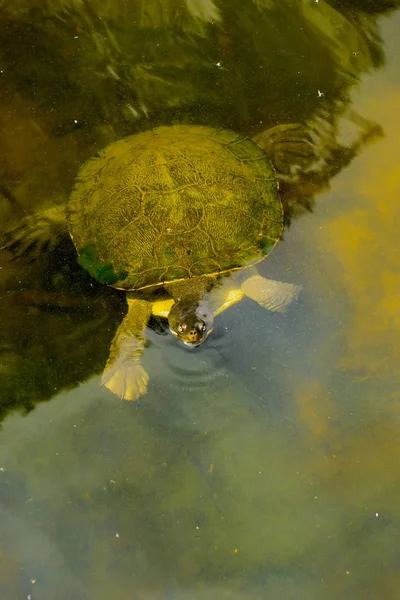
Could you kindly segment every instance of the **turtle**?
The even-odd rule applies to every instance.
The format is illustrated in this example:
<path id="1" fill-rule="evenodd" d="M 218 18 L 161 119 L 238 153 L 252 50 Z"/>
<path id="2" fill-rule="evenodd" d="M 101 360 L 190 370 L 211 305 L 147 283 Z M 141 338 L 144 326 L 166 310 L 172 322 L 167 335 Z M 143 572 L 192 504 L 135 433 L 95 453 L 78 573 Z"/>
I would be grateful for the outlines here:
<path id="1" fill-rule="evenodd" d="M 58 205 L 24 219 L 7 237 L 4 246 L 20 255 L 31 252 L 38 254 L 69 235 L 74 243 L 80 265 L 99 282 L 126 292 L 128 310 L 111 343 L 110 352 L 102 377 L 102 384 L 122 399 L 136 400 L 145 394 L 149 378 L 141 362 L 145 341 L 145 329 L 152 315 L 166 317 L 172 334 L 187 347 L 199 347 L 212 333 L 214 317 L 246 296 L 268 310 L 284 310 L 298 295 L 301 286 L 267 279 L 259 274 L 255 265 L 265 258 L 282 237 L 284 225 L 284 211 L 279 192 L 279 178 L 292 177 L 297 167 L 315 160 L 313 144 L 304 126 L 295 124 L 277 125 L 252 139 L 230 130 L 202 125 L 164 125 L 130 135 L 110 144 L 82 165 L 79 170 L 66 206 Z"/>

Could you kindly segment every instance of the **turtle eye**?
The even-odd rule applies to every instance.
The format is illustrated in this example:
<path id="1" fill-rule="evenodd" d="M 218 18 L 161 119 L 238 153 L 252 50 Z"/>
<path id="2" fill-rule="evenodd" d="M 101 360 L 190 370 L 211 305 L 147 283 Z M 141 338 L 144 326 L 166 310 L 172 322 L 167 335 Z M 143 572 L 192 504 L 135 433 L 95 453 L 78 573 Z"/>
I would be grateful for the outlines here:
<path id="1" fill-rule="evenodd" d="M 203 333 L 206 329 L 206 325 L 204 324 L 203 324 L 202 329 Z"/>
<path id="2" fill-rule="evenodd" d="M 178 328 L 178 332 L 181 333 L 185 330 L 186 326 L 185 324 L 179 324 L 177 330 Z"/>

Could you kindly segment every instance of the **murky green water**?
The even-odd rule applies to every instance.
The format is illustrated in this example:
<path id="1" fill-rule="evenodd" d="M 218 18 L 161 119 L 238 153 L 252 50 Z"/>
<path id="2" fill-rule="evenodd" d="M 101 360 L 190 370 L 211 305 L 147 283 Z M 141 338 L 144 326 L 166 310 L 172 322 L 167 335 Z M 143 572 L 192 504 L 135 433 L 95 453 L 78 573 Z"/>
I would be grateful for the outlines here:
<path id="1" fill-rule="evenodd" d="M 399 198 L 400 14 L 387 10 L 391 2 L 262 0 L 110 1 L 16 0 L 12 5 L 0 5 L 0 113 L 1 229 L 5 231 L 29 211 L 65 202 L 80 163 L 111 141 L 160 124 L 195 123 L 227 127 L 251 136 L 281 122 L 306 122 L 317 135 L 325 156 L 325 178 L 316 173 L 304 177 L 299 190 L 282 189 L 289 223 L 282 242 L 259 268 L 264 276 L 303 285 L 300 299 L 284 314 L 270 313 L 246 299 L 218 317 L 213 335 L 194 353 L 184 349 L 155 321 L 148 330 L 144 364 L 150 376 L 148 393 L 139 403 L 121 402 L 99 384 L 113 334 L 127 311 L 123 295 L 95 284 L 76 265 L 68 243 L 32 263 L 11 260 L 10 252 L 0 253 L 1 330 L 0 335 L 0 600 L 220 600 L 316 600 L 400 598 L 398 547 L 400 483 L 399 388 L 400 287 Z"/>

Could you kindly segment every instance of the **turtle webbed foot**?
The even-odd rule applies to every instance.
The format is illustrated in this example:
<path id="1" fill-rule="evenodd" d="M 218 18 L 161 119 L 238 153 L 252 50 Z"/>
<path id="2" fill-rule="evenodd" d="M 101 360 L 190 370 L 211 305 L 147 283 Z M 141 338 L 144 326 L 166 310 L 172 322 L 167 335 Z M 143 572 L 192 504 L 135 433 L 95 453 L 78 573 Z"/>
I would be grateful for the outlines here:
<path id="1" fill-rule="evenodd" d="M 37 260 L 43 251 L 53 251 L 68 234 L 67 224 L 65 214 L 64 207 L 58 206 L 42 212 L 42 213 L 25 217 L 18 225 L 6 233 L 2 241 L 1 249 L 6 249 L 13 253 L 15 259 L 24 256 L 28 257 L 32 261 Z"/>
<path id="2" fill-rule="evenodd" d="M 260 305 L 269 310 L 274 311 L 284 312 L 288 305 L 292 303 L 297 297 L 301 289 L 301 286 L 283 282 L 267 279 L 259 275 L 254 275 L 245 280 L 241 285 L 242 292 Z"/>
<path id="3" fill-rule="evenodd" d="M 253 139 L 264 151 L 276 169 L 278 177 L 285 180 L 295 179 L 296 175 L 299 171 L 304 172 L 310 170 L 318 161 L 320 157 L 315 144 L 309 132 L 305 126 L 301 124 L 286 124 L 276 126 L 264 132 L 257 134 Z"/>
<path id="4" fill-rule="evenodd" d="M 134 401 L 145 395 L 149 378 L 148 374 L 138 361 L 130 360 L 117 360 L 113 365 L 107 366 L 103 373 L 101 383 L 113 393 L 122 399 L 127 400 Z"/>
<path id="5" fill-rule="evenodd" d="M 122 399 L 135 401 L 146 393 L 149 377 L 141 363 L 144 344 L 144 337 L 143 333 L 151 313 L 151 303 L 135 298 L 128 297 L 128 312 L 118 329 L 111 344 L 110 355 L 102 376 L 102 384 Z"/>

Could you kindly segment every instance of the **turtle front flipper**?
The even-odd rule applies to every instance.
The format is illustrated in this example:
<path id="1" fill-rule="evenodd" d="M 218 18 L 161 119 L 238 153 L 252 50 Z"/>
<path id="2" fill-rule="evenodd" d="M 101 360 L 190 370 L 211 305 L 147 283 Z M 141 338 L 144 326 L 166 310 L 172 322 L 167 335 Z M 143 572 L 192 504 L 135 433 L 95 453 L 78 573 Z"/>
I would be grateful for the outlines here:
<path id="1" fill-rule="evenodd" d="M 36 214 L 25 217 L 18 225 L 5 234 L 1 248 L 11 251 L 15 258 L 26 256 L 32 261 L 37 259 L 43 251 L 53 251 L 60 243 L 64 239 L 68 237 L 68 225 L 64 206 L 56 206 Z"/>
<path id="2" fill-rule="evenodd" d="M 269 310 L 283 312 L 290 303 L 296 299 L 301 289 L 301 286 L 283 282 L 267 279 L 258 274 L 249 277 L 242 282 L 241 289 L 243 293 L 263 307 Z"/>
<path id="3" fill-rule="evenodd" d="M 216 284 L 211 291 L 209 297 L 210 304 L 213 311 L 214 317 L 215 317 L 230 307 L 238 302 L 243 298 L 244 294 L 238 282 L 238 277 L 234 275 L 231 275 L 220 278 L 216 283 Z"/>
<path id="4" fill-rule="evenodd" d="M 144 330 L 150 317 L 152 309 L 151 303 L 147 301 L 128 297 L 128 312 L 118 329 L 111 344 L 110 354 L 102 376 L 102 384 L 122 399 L 134 401 L 145 394 L 149 378 L 140 361 L 144 345 Z"/>
<path id="5" fill-rule="evenodd" d="M 307 128 L 301 124 L 286 124 L 273 127 L 254 136 L 253 140 L 265 153 L 272 163 L 277 172 L 278 177 L 286 180 L 294 178 L 298 171 L 304 172 L 310 169 L 319 159 L 319 153 Z"/>

